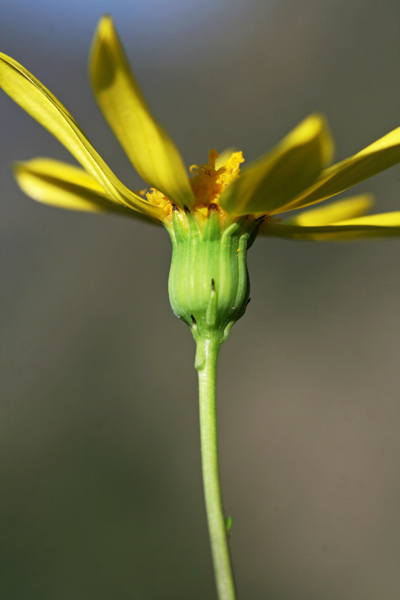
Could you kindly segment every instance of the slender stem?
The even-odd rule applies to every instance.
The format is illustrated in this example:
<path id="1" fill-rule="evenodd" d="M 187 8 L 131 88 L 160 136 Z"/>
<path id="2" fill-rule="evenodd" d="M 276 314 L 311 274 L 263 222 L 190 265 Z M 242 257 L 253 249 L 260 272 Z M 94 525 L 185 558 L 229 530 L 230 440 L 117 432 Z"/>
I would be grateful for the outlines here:
<path id="1" fill-rule="evenodd" d="M 197 340 L 198 358 L 196 366 L 198 371 L 199 381 L 200 423 L 201 438 L 202 468 L 205 500 L 214 569 L 219 600 L 236 600 L 236 595 L 229 549 L 227 528 L 223 510 L 218 461 L 215 391 L 216 387 L 216 370 L 218 355 L 221 343 L 220 339 L 215 336 L 211 336 L 204 340 Z"/>

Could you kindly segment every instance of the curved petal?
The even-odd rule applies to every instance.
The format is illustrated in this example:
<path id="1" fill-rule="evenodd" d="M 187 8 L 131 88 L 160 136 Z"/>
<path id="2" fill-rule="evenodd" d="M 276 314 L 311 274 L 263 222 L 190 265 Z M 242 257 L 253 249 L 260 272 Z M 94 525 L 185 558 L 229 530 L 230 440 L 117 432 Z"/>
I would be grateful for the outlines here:
<path id="1" fill-rule="evenodd" d="M 331 160 L 333 149 L 333 142 L 325 118 L 318 114 L 314 114 L 305 119 L 270 152 L 259 159 L 242 172 L 238 178 L 225 190 L 220 199 L 220 204 L 227 212 L 237 215 L 243 215 L 251 213 L 279 213 L 284 206 L 315 181 L 323 169 Z"/>
<path id="2" fill-rule="evenodd" d="M 260 226 L 259 233 L 262 235 L 297 240 L 330 241 L 353 241 L 362 239 L 392 237 L 400 236 L 400 211 L 395 212 L 364 216 L 359 218 L 342 221 L 330 225 L 310 226 L 288 225 L 282 223 L 266 222 Z"/>
<path id="3" fill-rule="evenodd" d="M 373 203 L 373 199 L 372 195 L 359 195 L 331 203 L 328 205 L 304 211 L 289 219 L 284 221 L 284 224 L 291 225 L 309 226 L 320 225 L 328 225 L 343 220 L 363 216 L 368 212 Z"/>
<path id="4" fill-rule="evenodd" d="M 132 207 L 152 217 L 161 218 L 162 214 L 159 208 L 152 205 L 132 192 L 122 184 L 105 163 L 95 150 L 77 123 L 61 103 L 38 80 L 16 61 L 0 53 L 0 85 L 10 97 L 60 141 L 92 176 L 96 179 L 107 194 L 116 201 L 123 205 Z"/>
<path id="5" fill-rule="evenodd" d="M 153 221 L 141 213 L 120 204 L 108 197 L 95 179 L 82 169 L 62 162 L 44 158 L 37 158 L 30 161 L 14 164 L 14 174 L 19 185 L 24 192 L 36 201 L 56 207 L 70 210 L 99 213 L 110 212 L 130 217 L 136 217 L 154 223 Z"/>
<path id="6" fill-rule="evenodd" d="M 110 16 L 104 16 L 100 22 L 93 42 L 89 66 L 92 84 L 97 101 L 104 115 L 137 171 L 148 184 L 157 189 L 182 207 L 186 205 L 190 208 L 194 201 L 187 173 L 178 150 L 169 136 L 152 115 L 134 77 Z"/>
<path id="7" fill-rule="evenodd" d="M 290 210 L 307 206 L 331 197 L 400 162 L 400 127 L 398 127 L 359 152 L 353 156 L 338 163 L 323 172 L 319 180 L 290 204 L 286 210 Z"/>

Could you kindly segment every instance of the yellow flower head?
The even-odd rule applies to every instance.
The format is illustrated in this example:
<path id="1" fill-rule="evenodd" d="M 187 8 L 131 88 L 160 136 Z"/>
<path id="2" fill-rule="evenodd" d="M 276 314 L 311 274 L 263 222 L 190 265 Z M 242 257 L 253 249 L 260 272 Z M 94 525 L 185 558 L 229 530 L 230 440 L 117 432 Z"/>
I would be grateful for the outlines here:
<path id="1" fill-rule="evenodd" d="M 113 212 L 171 225 L 173 211 L 191 211 L 201 222 L 207 218 L 210 207 L 220 215 L 220 219 L 231 222 L 245 216 L 251 220 L 264 219 L 258 230 L 259 234 L 296 239 L 337 240 L 398 235 L 400 231 L 400 212 L 365 216 L 372 203 L 368 194 L 338 201 L 323 208 L 311 209 L 286 220 L 274 217 L 283 213 L 308 207 L 340 193 L 400 161 L 400 126 L 357 154 L 332 166 L 333 142 L 324 116 L 314 114 L 305 119 L 271 151 L 242 169 L 243 157 L 242 152 L 233 152 L 220 158 L 216 149 L 209 152 L 208 163 L 191 167 L 189 176 L 177 147 L 164 129 L 154 118 L 142 94 L 131 70 L 110 16 L 104 16 L 100 21 L 93 43 L 90 59 L 90 77 L 95 96 L 104 115 L 137 171 L 150 187 L 144 194 L 132 192 L 118 179 L 101 158 L 66 108 L 31 74 L 13 59 L 0 54 L 0 86 L 24 109 L 63 143 L 84 169 L 49 159 L 38 158 L 15 166 L 15 174 L 20 187 L 35 200 L 63 208 L 96 212 Z"/>

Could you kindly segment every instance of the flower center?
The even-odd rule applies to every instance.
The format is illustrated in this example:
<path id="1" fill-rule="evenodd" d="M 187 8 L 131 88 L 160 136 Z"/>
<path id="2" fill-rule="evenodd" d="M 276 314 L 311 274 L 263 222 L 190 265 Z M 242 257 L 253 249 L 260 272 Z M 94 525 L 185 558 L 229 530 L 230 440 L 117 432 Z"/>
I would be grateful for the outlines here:
<path id="1" fill-rule="evenodd" d="M 224 189 L 238 177 L 240 172 L 240 164 L 245 160 L 241 151 L 234 152 L 228 157 L 224 156 L 220 156 L 216 149 L 210 149 L 208 156 L 208 163 L 190 166 L 189 170 L 192 176 L 190 179 L 190 184 L 196 200 L 194 208 L 201 214 L 207 215 L 209 206 L 218 204 L 218 200 Z M 144 197 L 152 204 L 161 207 L 167 215 L 171 214 L 174 203 L 161 192 L 154 188 L 150 188 L 150 191 L 144 190 L 137 192 Z M 219 167 L 218 163 L 222 163 Z"/>
<path id="2" fill-rule="evenodd" d="M 241 151 L 232 153 L 225 163 L 218 168 L 216 164 L 220 154 L 214 149 L 210 149 L 208 156 L 208 163 L 202 164 L 200 166 L 192 165 L 189 170 L 193 176 L 190 180 L 191 187 L 196 200 L 196 208 L 206 207 L 213 203 L 217 203 L 220 196 L 224 189 L 238 177 L 240 170 L 240 165 L 244 160 L 243 155 Z"/>

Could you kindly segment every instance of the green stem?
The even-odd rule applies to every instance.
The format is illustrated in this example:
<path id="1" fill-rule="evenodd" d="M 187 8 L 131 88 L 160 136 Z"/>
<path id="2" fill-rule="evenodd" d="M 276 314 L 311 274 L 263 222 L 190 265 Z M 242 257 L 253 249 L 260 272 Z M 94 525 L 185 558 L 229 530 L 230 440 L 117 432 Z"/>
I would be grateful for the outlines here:
<path id="1" fill-rule="evenodd" d="M 214 569 L 219 600 L 236 600 L 236 595 L 229 549 L 227 526 L 223 510 L 218 461 L 218 457 L 215 392 L 216 388 L 216 369 L 221 340 L 217 333 L 208 337 L 197 341 L 197 355 L 196 366 L 199 377 L 199 396 L 202 466 L 205 500 Z"/>

